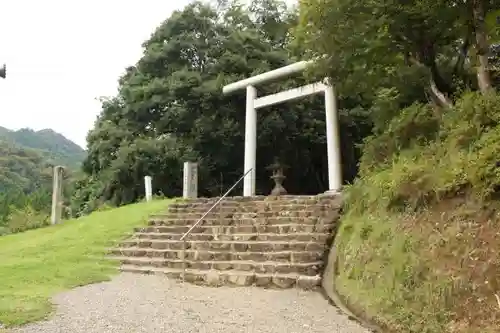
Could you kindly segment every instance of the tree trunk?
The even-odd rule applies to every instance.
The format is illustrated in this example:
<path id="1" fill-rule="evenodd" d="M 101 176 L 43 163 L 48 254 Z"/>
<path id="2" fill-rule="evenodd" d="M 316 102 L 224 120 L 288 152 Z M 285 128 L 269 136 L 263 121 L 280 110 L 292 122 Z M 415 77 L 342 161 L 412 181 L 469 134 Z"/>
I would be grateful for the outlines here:
<path id="1" fill-rule="evenodd" d="M 429 93 L 432 100 L 436 105 L 443 108 L 447 108 L 453 106 L 453 102 L 447 95 L 448 85 L 440 74 L 433 58 L 432 61 L 428 61 L 428 66 L 408 54 L 407 57 L 407 61 L 414 65 L 425 68 L 429 71 L 430 76 L 429 83 Z"/>
<path id="2" fill-rule="evenodd" d="M 444 108 L 452 107 L 453 105 L 452 101 L 437 87 L 436 83 L 432 77 L 430 80 L 430 93 L 433 101 L 438 105 Z"/>
<path id="3" fill-rule="evenodd" d="M 478 62 L 477 71 L 478 84 L 481 92 L 485 93 L 492 89 L 491 77 L 489 71 L 489 62 L 488 60 L 489 46 L 487 38 L 487 34 L 485 24 L 485 13 L 483 0 L 472 0 L 472 9 L 475 32 L 475 44 Z"/>
<path id="4" fill-rule="evenodd" d="M 430 91 L 434 98 L 438 101 L 441 106 L 445 107 L 449 107 L 453 106 L 453 103 L 449 97 L 448 93 L 451 93 L 451 89 L 448 84 L 445 80 L 440 74 L 435 61 L 431 61 L 433 62 L 428 66 L 431 74 L 430 83 Z"/>

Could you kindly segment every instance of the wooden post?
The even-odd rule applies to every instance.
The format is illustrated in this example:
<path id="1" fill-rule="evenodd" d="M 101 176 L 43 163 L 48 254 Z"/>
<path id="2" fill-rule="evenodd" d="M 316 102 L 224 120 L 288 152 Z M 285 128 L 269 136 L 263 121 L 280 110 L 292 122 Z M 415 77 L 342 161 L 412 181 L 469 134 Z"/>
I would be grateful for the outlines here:
<path id="1" fill-rule="evenodd" d="M 51 223 L 54 224 L 59 224 L 61 221 L 63 200 L 62 196 L 62 192 L 63 186 L 62 188 L 64 168 L 63 166 L 55 166 L 53 170 L 53 189 L 52 200 Z"/>

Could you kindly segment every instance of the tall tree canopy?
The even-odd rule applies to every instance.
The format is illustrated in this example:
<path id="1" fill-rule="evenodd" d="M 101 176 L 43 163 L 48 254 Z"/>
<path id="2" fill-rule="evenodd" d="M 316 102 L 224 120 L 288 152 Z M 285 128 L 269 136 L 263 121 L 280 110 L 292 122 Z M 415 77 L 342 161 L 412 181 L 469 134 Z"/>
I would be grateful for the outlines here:
<path id="1" fill-rule="evenodd" d="M 328 71 L 332 77 L 342 80 L 348 77 L 350 91 L 373 91 L 375 87 L 383 87 L 387 82 L 407 73 L 412 67 L 427 80 L 425 91 L 429 99 L 440 106 L 450 106 L 458 93 L 464 89 L 474 89 L 478 86 L 483 92 L 492 88 L 491 68 L 489 59 L 493 51 L 488 42 L 488 30 L 493 30 L 492 26 L 486 24 L 486 17 L 496 9 L 495 0 L 413 0 L 409 1 L 385 0 L 303 0 L 301 4 L 300 24 L 297 34 L 306 45 L 311 55 L 318 57 L 321 71 Z M 478 80 L 470 80 L 476 72 Z"/>
<path id="2" fill-rule="evenodd" d="M 305 46 L 308 56 L 317 59 L 314 73 L 329 73 L 343 96 L 361 96 L 361 102 L 374 126 L 372 138 L 365 143 L 361 167 L 371 168 L 381 162 L 389 162 L 394 151 L 403 149 L 413 142 L 425 142 L 436 135 L 441 117 L 465 91 L 477 90 L 485 94 L 493 90 L 500 77 L 499 65 L 500 54 L 496 36 L 496 27 L 489 22 L 498 12 L 495 0 L 468 0 L 464 1 L 446 0 L 413 0 L 404 2 L 393 0 L 303 0 L 300 4 L 299 23 L 295 30 L 296 42 Z M 433 109 L 421 108 L 405 109 L 416 102 L 433 104 Z"/>
<path id="3" fill-rule="evenodd" d="M 144 44 L 144 54 L 135 66 L 129 67 L 120 79 L 118 95 L 103 101 L 102 113 L 88 136 L 88 156 L 84 163 L 84 170 L 89 177 L 80 184 L 101 183 L 93 186 L 99 193 L 80 192 L 83 202 L 91 196 L 113 201 L 117 204 L 130 202 L 143 195 L 143 175 L 153 175 L 156 191 L 169 195 L 181 194 L 182 162 L 193 159 L 200 163 L 199 178 L 201 195 L 219 195 L 242 175 L 243 167 L 245 104 L 245 92 L 228 96 L 222 94 L 222 85 L 295 62 L 291 54 L 301 55 L 301 49 L 290 44 L 291 28 L 296 24 L 297 16 L 281 1 L 259 0 L 246 7 L 232 1 L 220 1 L 214 5 L 196 2 L 173 14 L 158 27 Z M 277 105 L 260 111 L 258 116 L 257 193 L 268 193 L 272 185 L 265 167 L 279 156 L 290 168 L 287 174 L 286 188 L 293 193 L 316 193 L 327 190 L 325 120 L 322 98 L 310 98 L 298 103 Z M 356 161 L 356 144 L 364 127 L 354 123 L 351 117 L 342 117 L 344 146 L 345 174 L 353 178 Z M 304 77 L 296 77 L 287 81 L 266 85 L 258 89 L 264 94 L 305 83 Z"/>

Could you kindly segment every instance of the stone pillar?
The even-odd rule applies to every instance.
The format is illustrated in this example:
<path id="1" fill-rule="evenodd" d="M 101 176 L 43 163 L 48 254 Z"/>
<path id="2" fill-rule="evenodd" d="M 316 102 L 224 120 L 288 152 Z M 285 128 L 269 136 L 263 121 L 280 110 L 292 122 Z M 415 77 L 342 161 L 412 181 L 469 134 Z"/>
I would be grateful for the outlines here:
<path id="1" fill-rule="evenodd" d="M 146 201 L 148 202 L 152 200 L 152 177 L 150 176 L 146 176 L 144 177 L 145 185 L 145 193 Z"/>
<path id="2" fill-rule="evenodd" d="M 334 87 L 328 84 L 325 90 L 325 102 L 326 124 L 327 148 L 328 169 L 329 189 L 326 193 L 333 194 L 341 192 L 342 182 L 341 157 L 341 152 L 340 137 L 338 119 L 338 110 Z"/>
<path id="3" fill-rule="evenodd" d="M 244 173 L 251 169 L 253 170 L 243 179 L 243 196 L 255 196 L 256 154 L 257 130 L 257 115 L 254 103 L 257 95 L 256 90 L 253 86 L 247 86 L 246 105 L 245 134 L 244 168 Z"/>
<path id="4" fill-rule="evenodd" d="M 197 167 L 198 167 L 197 163 L 191 162 L 185 162 L 184 165 L 183 194 L 183 198 L 188 199 L 197 198 L 198 186 L 198 172 Z"/>
<path id="5" fill-rule="evenodd" d="M 64 170 L 63 166 L 55 166 L 53 170 L 53 190 L 52 199 L 51 222 L 53 224 L 59 224 L 61 221 L 63 200 L 62 196 L 63 182 L 63 176 Z"/>

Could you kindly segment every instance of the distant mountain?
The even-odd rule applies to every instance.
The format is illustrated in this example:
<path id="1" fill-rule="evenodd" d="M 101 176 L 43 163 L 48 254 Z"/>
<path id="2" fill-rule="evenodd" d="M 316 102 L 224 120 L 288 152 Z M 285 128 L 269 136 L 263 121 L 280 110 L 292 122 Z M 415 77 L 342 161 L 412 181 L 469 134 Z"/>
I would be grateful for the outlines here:
<path id="1" fill-rule="evenodd" d="M 5 193 L 21 191 L 25 193 L 29 193 L 41 187 L 50 187 L 52 176 L 52 169 L 44 157 L 37 152 L 37 150 L 26 148 L 20 148 L 5 141 L 0 140 L 0 196 Z"/>
<path id="2" fill-rule="evenodd" d="M 10 145 L 21 149 L 25 148 L 34 150 L 44 158 L 47 163 L 54 164 L 63 165 L 71 169 L 78 169 L 80 166 L 86 154 L 84 149 L 62 135 L 50 129 L 44 129 L 39 131 L 35 131 L 31 129 L 25 128 L 15 131 L 10 130 L 0 126 L 0 141 L 4 141 Z"/>

